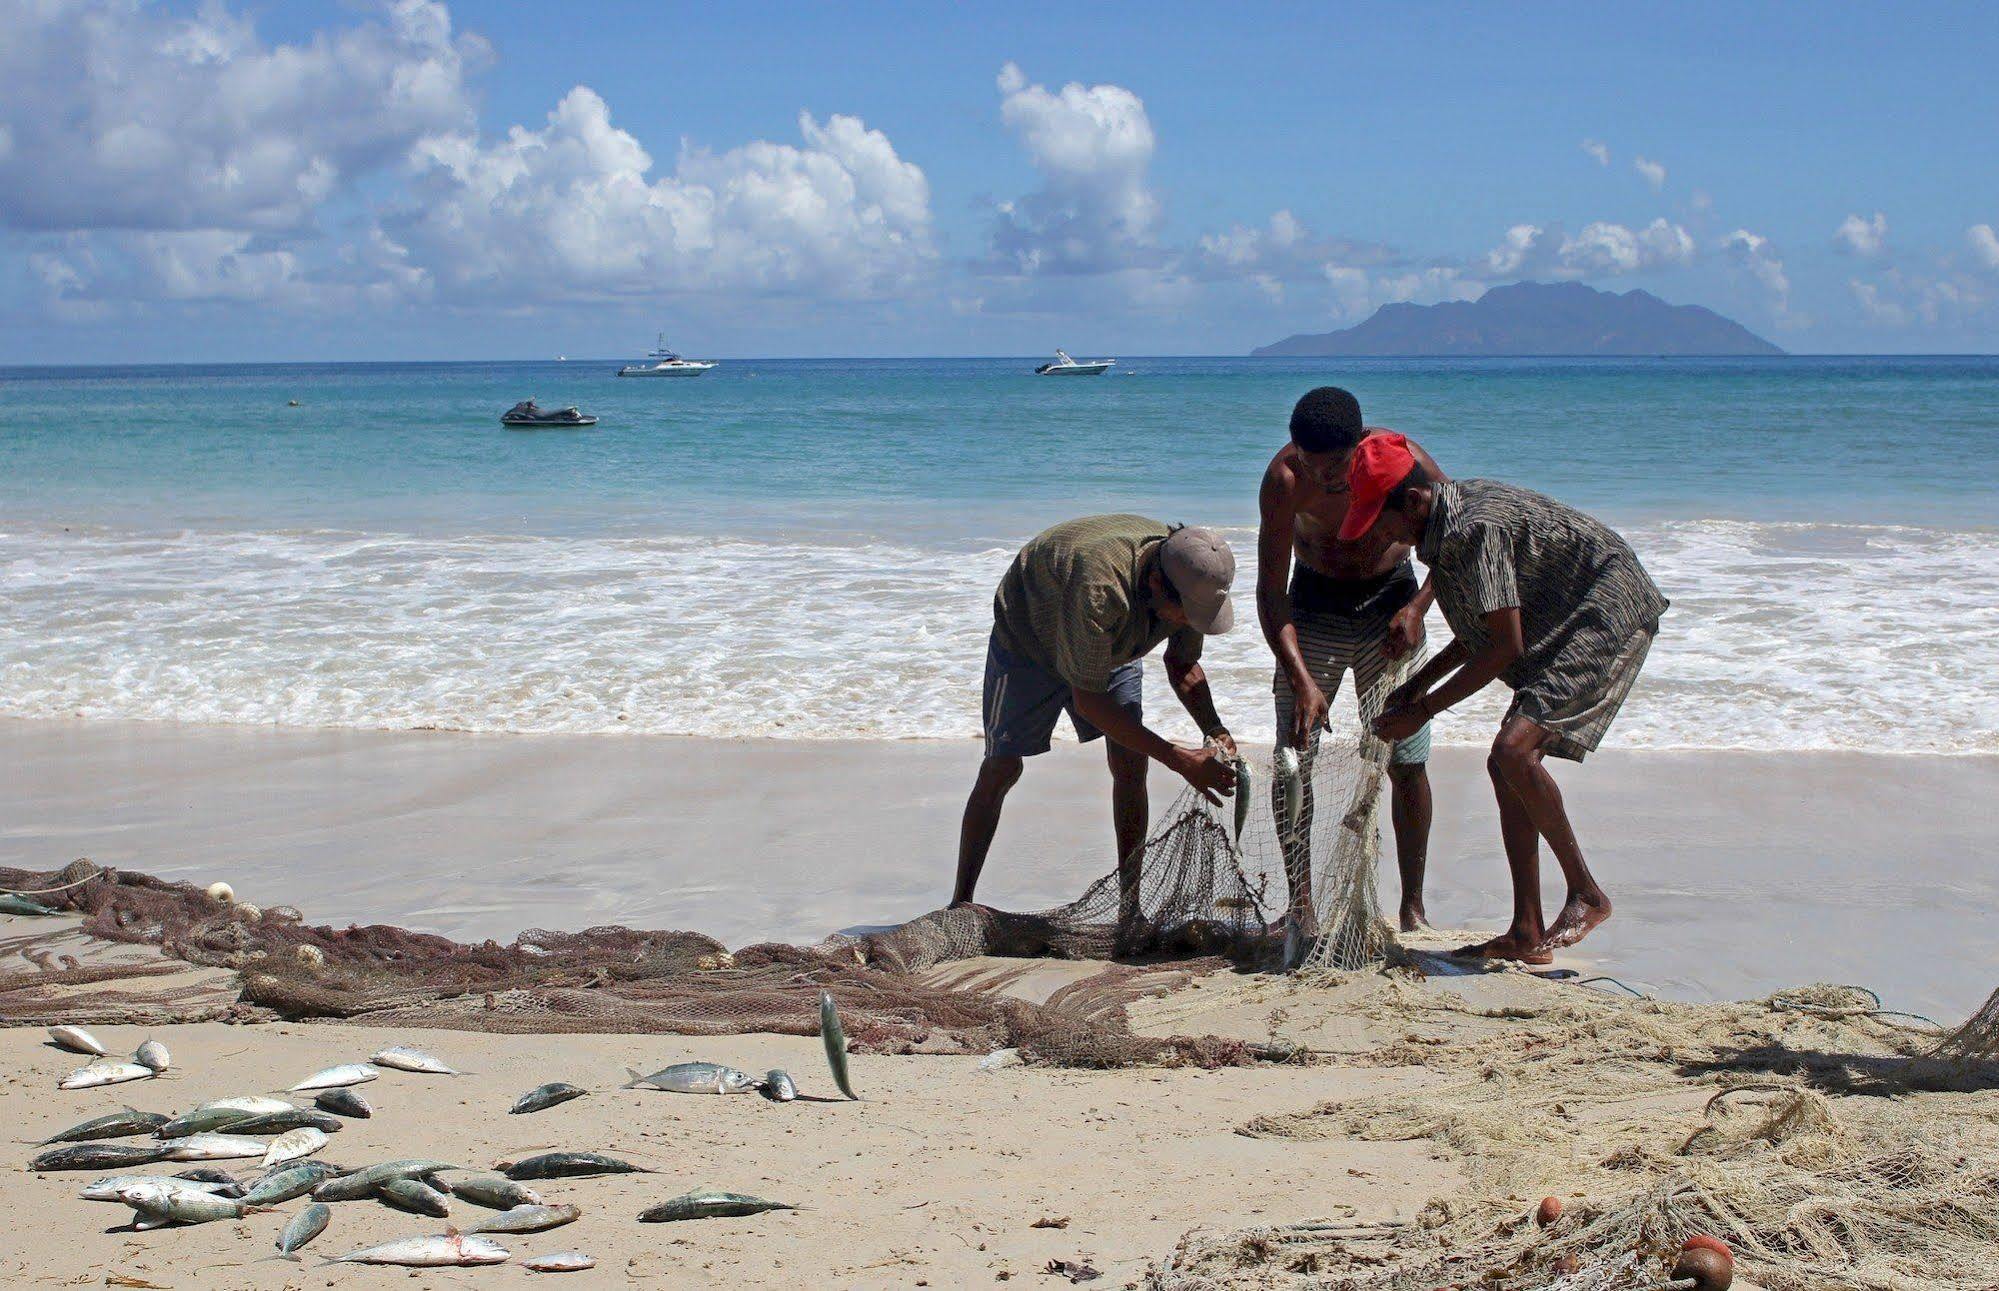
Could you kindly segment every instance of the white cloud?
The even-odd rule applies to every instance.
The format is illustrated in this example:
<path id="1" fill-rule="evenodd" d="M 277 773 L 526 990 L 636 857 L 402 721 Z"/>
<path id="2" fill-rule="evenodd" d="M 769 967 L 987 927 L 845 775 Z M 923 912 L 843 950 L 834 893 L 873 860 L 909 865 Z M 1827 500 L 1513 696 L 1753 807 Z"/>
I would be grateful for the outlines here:
<path id="1" fill-rule="evenodd" d="M 684 146 L 672 173 L 652 178 L 653 159 L 635 137 L 612 124 L 608 105 L 595 92 L 580 86 L 562 98 L 539 131 L 516 125 L 505 138 L 488 143 L 469 133 L 441 134 L 421 141 L 413 151 L 412 203 L 383 224 L 444 296 L 546 300 L 652 295 L 675 291 L 804 292 L 847 298 L 884 294 L 927 272 L 935 262 L 927 179 L 919 167 L 900 158 L 887 137 L 852 116 L 798 117 L 803 147 L 758 140 L 719 154 Z"/>
<path id="2" fill-rule="evenodd" d="M 1836 229 L 1834 236 L 1835 246 L 1844 252 L 1865 258 L 1879 257 L 1886 249 L 1888 226 L 1885 214 L 1877 211 L 1870 220 L 1857 214 L 1849 214 Z"/>
<path id="3" fill-rule="evenodd" d="M 1992 224 L 1980 223 L 1967 229 L 1967 241 L 1979 263 L 1987 270 L 1999 272 L 1999 237 Z"/>
<path id="4" fill-rule="evenodd" d="M 24 230 L 294 230 L 306 225 L 339 185 L 394 161 L 421 135 L 467 124 L 473 111 L 465 73 L 485 55 L 482 41 L 453 35 L 449 13 L 434 0 L 384 0 L 378 17 L 291 45 L 266 45 L 248 20 L 211 1 L 186 18 L 122 0 L 0 0 L 0 135 L 0 223 Z"/>
<path id="5" fill-rule="evenodd" d="M 1638 155 L 1633 162 L 1633 167 L 1655 191 L 1663 189 L 1667 176 L 1667 170 L 1664 164 Z"/>
<path id="6" fill-rule="evenodd" d="M 1490 279 L 1536 278 L 1581 279 L 1618 276 L 1682 266 L 1693 262 L 1696 250 L 1693 239 L 1684 227 L 1661 218 L 1638 230 L 1612 222 L 1592 222 L 1571 238 L 1559 225 L 1518 224 L 1510 228 L 1500 243 L 1475 264 L 1480 276 Z"/>
<path id="7" fill-rule="evenodd" d="M 1764 287 L 1772 299 L 1773 306 L 1781 315 L 1788 307 L 1790 284 L 1783 262 L 1767 239 L 1745 229 L 1737 229 L 1721 240 L 1719 250 L 1740 269 Z"/>
<path id="8" fill-rule="evenodd" d="M 1580 144 L 1581 150 L 1596 161 L 1601 166 L 1608 167 L 1611 161 L 1611 155 L 1607 145 L 1598 140 L 1585 138 Z"/>
<path id="9" fill-rule="evenodd" d="M 1127 88 L 1108 84 L 1087 86 L 1072 81 L 1056 93 L 1029 81 L 1019 67 L 1009 61 L 997 76 L 1003 122 L 1020 140 L 1043 181 L 1041 189 L 998 207 L 990 255 L 995 268 L 1012 273 L 1098 273 L 1158 263 L 1161 207 L 1147 180 L 1156 140 L 1142 100 Z"/>

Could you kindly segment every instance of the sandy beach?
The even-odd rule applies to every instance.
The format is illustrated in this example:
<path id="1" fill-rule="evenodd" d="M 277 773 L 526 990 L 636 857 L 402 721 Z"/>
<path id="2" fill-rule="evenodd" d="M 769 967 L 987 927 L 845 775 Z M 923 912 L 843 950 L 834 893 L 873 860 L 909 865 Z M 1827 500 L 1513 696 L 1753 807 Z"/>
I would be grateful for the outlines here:
<path id="1" fill-rule="evenodd" d="M 77 857 L 203 883 L 226 878 L 246 900 L 299 905 L 316 923 L 389 922 L 469 940 L 605 924 L 698 930 L 733 946 L 766 938 L 812 943 L 832 932 L 900 923 L 942 903 L 955 853 L 958 814 L 977 759 L 975 744 L 943 741 L 829 742 L 316 731 L 138 723 L 0 722 L 0 864 L 51 869 Z M 1999 758 L 1623 751 L 1611 748 L 1581 767 L 1558 767 L 1580 835 L 1618 910 L 1575 961 L 1673 999 L 1743 998 L 1812 979 L 1866 983 L 1892 1006 L 1953 1020 L 1972 1010 L 1999 980 L 1999 953 L 1989 933 L 1999 885 L 1988 864 L 1999 830 L 1971 806 L 1999 798 Z M 1036 910 L 1068 900 L 1111 865 L 1106 780 L 1098 751 L 1063 744 L 1029 770 L 1010 805 L 980 896 L 1003 909 Z M 1496 927 L 1508 904 L 1489 785 L 1476 750 L 1439 750 L 1429 911 L 1442 927 Z M 1155 769 L 1153 811 L 1163 811 L 1179 784 Z"/>

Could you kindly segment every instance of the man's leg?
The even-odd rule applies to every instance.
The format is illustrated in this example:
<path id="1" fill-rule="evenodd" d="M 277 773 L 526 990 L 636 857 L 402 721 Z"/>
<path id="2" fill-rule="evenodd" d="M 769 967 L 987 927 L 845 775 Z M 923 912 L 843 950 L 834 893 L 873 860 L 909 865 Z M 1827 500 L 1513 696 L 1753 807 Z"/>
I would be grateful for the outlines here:
<path id="1" fill-rule="evenodd" d="M 1147 780 L 1149 764 L 1145 755 L 1106 738 L 1106 755 L 1112 779 L 1112 810 L 1117 849 L 1120 898 L 1118 923 L 1121 930 L 1130 927 L 1137 917 L 1146 829 L 1150 818 Z"/>
<path id="2" fill-rule="evenodd" d="M 1411 932 L 1427 926 L 1424 893 L 1427 852 L 1432 820 L 1432 797 L 1426 762 L 1391 763 L 1388 771 L 1391 787 L 1391 816 L 1395 838 L 1401 889 L 1399 924 L 1402 931 Z"/>
<path id="3" fill-rule="evenodd" d="M 1543 963 L 1552 959 L 1538 949 L 1545 932 L 1540 898 L 1539 861 L 1540 836 L 1526 808 L 1509 783 L 1502 764 L 1498 740 L 1486 763 L 1497 801 L 1503 844 L 1510 874 L 1513 897 L 1513 915 L 1506 934 L 1462 949 L 1459 953 Z"/>
<path id="4" fill-rule="evenodd" d="M 986 860 L 999 823 L 1005 796 L 1021 777 L 1024 761 L 1019 756 L 988 756 L 983 760 L 963 814 L 956 880 L 951 905 L 956 906 L 972 903 L 977 882 Z"/>
<path id="5" fill-rule="evenodd" d="M 1553 734 L 1516 712 L 1508 716 L 1492 749 L 1499 776 L 1517 799 L 1536 833 L 1547 841 L 1562 870 L 1568 888 L 1564 906 L 1538 946 L 1544 951 L 1576 944 L 1612 914 L 1611 903 L 1590 872 L 1574 834 L 1559 786 L 1544 766 L 1545 748 Z M 1534 893 L 1534 913 L 1539 919 L 1538 881 Z M 1518 895 L 1516 890 L 1516 925 L 1518 921 Z"/>

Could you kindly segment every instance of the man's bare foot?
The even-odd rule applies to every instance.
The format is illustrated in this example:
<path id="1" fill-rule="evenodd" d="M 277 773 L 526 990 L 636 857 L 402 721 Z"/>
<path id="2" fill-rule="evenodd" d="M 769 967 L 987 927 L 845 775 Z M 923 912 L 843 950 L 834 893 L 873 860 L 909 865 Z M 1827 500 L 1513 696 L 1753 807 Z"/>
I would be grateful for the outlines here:
<path id="1" fill-rule="evenodd" d="M 1553 956 L 1544 947 L 1542 942 L 1517 938 L 1511 931 L 1483 942 L 1459 948 L 1451 953 L 1453 957 L 1504 960 L 1533 965 L 1546 965 L 1553 963 Z"/>
<path id="2" fill-rule="evenodd" d="M 1403 903 L 1399 915 L 1399 926 L 1401 931 L 1406 933 L 1427 930 L 1429 926 L 1425 909 L 1421 902 Z"/>
<path id="3" fill-rule="evenodd" d="M 1595 928 L 1609 918 L 1612 912 L 1611 901 L 1599 890 L 1586 893 L 1572 893 L 1542 940 L 1541 948 L 1550 950 L 1572 946 L 1580 942 Z"/>

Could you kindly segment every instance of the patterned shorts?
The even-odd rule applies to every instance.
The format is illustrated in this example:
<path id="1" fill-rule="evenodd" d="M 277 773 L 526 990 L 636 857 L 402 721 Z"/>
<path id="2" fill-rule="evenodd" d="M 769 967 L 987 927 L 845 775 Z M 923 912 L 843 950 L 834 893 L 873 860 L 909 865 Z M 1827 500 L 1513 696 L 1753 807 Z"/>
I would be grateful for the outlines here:
<path id="1" fill-rule="evenodd" d="M 1520 715 L 1554 735 L 1542 748 L 1549 755 L 1579 762 L 1595 750 L 1609 728 L 1640 673 L 1656 633 L 1656 626 L 1635 632 L 1595 677 L 1574 693 L 1557 701 L 1538 695 L 1532 683 L 1518 691 L 1506 716 Z"/>
<path id="2" fill-rule="evenodd" d="M 1410 658 L 1390 660 L 1384 650 L 1389 620 L 1418 594 L 1419 586 L 1412 567 L 1405 565 L 1385 576 L 1363 580 L 1335 580 L 1299 565 L 1290 586 L 1292 619 L 1306 667 L 1329 700 L 1335 697 L 1345 673 L 1354 672 L 1363 712 L 1378 712 L 1387 694 L 1420 659 L 1420 644 Z M 1397 765 L 1425 764 L 1430 756 L 1431 728 L 1428 724 L 1395 745 L 1390 760 Z M 1295 699 L 1288 676 L 1279 666 L 1272 681 L 1279 733 L 1289 730 Z"/>

